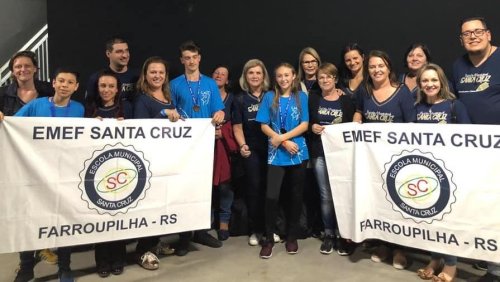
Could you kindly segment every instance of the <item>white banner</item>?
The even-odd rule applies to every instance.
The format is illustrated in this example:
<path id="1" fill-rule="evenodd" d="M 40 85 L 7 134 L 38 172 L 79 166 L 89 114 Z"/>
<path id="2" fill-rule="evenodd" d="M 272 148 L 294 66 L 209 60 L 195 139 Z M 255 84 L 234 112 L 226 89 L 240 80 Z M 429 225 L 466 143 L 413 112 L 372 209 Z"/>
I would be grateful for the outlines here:
<path id="1" fill-rule="evenodd" d="M 209 119 L 193 119 L 172 123 L 165 119 L 131 120 L 118 121 L 113 119 L 39 118 L 6 117 L 0 124 L 0 227 L 0 253 L 73 245 L 172 233 L 210 227 L 210 214 L 214 143 L 214 129 Z"/>
<path id="2" fill-rule="evenodd" d="M 322 137 L 337 217 L 342 236 L 358 242 L 371 238 L 377 238 L 402 245 L 464 257 L 500 262 L 500 126 L 486 125 L 395 124 L 368 124 L 349 123 L 327 126 Z"/>

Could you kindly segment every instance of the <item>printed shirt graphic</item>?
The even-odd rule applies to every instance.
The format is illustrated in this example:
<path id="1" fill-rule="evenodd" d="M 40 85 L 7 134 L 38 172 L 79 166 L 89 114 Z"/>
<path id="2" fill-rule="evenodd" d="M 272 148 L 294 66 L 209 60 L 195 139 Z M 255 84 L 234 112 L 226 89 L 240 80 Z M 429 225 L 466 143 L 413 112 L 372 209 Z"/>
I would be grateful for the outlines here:
<path id="1" fill-rule="evenodd" d="M 421 123 L 452 123 L 452 114 L 451 110 L 452 106 L 452 102 L 450 100 L 446 100 L 436 104 L 420 103 L 416 105 L 416 122 Z M 454 107 L 454 113 L 456 117 L 456 123 L 465 124 L 471 123 L 470 119 L 467 113 L 465 106 L 459 101 L 455 100 L 453 107 Z"/>
<path id="2" fill-rule="evenodd" d="M 367 93 L 366 87 L 361 87 L 357 93 L 357 103 L 356 110 L 363 114 L 363 122 L 382 122 L 386 123 L 397 122 L 395 123 L 412 122 L 415 120 L 415 111 L 413 95 L 405 85 L 400 85 L 390 97 L 384 101 L 376 101 L 372 94 Z"/>
<path id="3" fill-rule="evenodd" d="M 238 97 L 235 97 L 234 104 L 234 108 L 232 120 L 233 125 L 236 124 L 242 124 L 245 140 L 247 144 L 251 150 L 256 148 L 266 150 L 267 142 L 267 138 L 261 129 L 260 123 L 256 121 L 256 118 L 260 103 L 259 99 L 253 95 L 247 92 L 241 92 Z M 262 96 L 265 94 L 261 94 Z"/>
<path id="4" fill-rule="evenodd" d="M 497 48 L 488 59 L 476 68 L 470 61 L 467 54 L 457 60 L 453 66 L 453 87 L 459 99 L 466 107 L 473 123 L 486 124 L 500 124 L 500 52 Z"/>
<path id="5" fill-rule="evenodd" d="M 215 112 L 225 109 L 218 88 L 214 80 L 204 75 L 200 75 L 201 82 L 198 90 L 198 81 L 194 82 L 190 81 L 188 86 L 185 75 L 181 75 L 170 82 L 172 100 L 180 115 L 185 118 L 211 118 Z M 198 112 L 194 110 L 193 97 L 190 90 L 190 86 L 200 108 Z"/>
<path id="6" fill-rule="evenodd" d="M 279 166 L 300 165 L 304 160 L 308 160 L 309 158 L 308 152 L 304 136 L 298 136 L 290 139 L 299 146 L 299 153 L 292 155 L 281 145 L 276 148 L 274 148 L 269 141 L 268 148 L 268 164 Z M 310 121 L 309 120 L 307 95 L 303 92 L 299 91 L 300 103 L 300 108 L 299 110 L 294 96 L 286 97 L 280 97 L 280 112 L 285 114 L 287 105 L 289 102 L 288 114 L 287 112 L 285 123 L 285 130 L 290 131 L 301 123 Z M 274 96 L 274 92 L 270 91 L 265 94 L 258 112 L 257 115 L 256 120 L 261 123 L 267 124 L 276 132 L 280 132 L 281 125 L 279 113 L 272 110 L 272 105 Z"/>
<path id="7" fill-rule="evenodd" d="M 340 100 L 332 101 L 328 101 L 324 99 L 321 99 L 319 105 L 317 115 L 318 113 L 319 124 L 321 125 L 338 124 L 342 122 L 343 112 L 341 106 Z"/>

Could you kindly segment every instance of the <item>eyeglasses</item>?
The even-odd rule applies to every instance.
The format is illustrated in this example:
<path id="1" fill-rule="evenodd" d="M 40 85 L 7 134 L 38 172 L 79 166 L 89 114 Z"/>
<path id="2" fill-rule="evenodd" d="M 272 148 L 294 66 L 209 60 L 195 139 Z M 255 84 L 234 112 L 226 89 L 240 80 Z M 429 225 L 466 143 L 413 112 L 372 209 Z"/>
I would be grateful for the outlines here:
<path id="1" fill-rule="evenodd" d="M 476 30 L 466 31 L 461 33 L 460 36 L 464 38 L 469 38 L 473 34 L 478 37 L 484 35 L 484 33 L 489 29 L 474 29 Z"/>
<path id="2" fill-rule="evenodd" d="M 302 64 L 305 65 L 315 65 L 319 62 L 316 60 L 311 60 L 309 61 L 302 61 Z"/>

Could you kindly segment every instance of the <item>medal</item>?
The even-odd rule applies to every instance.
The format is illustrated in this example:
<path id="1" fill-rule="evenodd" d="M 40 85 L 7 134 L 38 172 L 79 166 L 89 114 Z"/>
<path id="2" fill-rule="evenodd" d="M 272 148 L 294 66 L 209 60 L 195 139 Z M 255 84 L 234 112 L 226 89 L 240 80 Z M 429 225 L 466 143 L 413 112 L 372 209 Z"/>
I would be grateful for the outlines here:
<path id="1" fill-rule="evenodd" d="M 194 105 L 193 108 L 194 111 L 197 112 L 201 109 L 200 108 L 198 105 Z"/>
<path id="2" fill-rule="evenodd" d="M 281 128 L 280 131 L 281 134 L 283 134 L 287 133 L 287 130 L 285 128 Z"/>

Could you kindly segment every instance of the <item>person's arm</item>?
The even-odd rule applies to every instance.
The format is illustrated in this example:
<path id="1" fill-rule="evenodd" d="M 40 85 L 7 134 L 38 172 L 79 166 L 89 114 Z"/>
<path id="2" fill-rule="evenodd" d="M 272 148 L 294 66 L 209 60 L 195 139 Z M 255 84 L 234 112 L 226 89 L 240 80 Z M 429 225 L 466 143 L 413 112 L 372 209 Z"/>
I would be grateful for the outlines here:
<path id="1" fill-rule="evenodd" d="M 362 115 L 361 113 L 356 111 L 353 116 L 353 120 L 352 118 L 353 122 L 363 123 L 362 122 Z"/>

